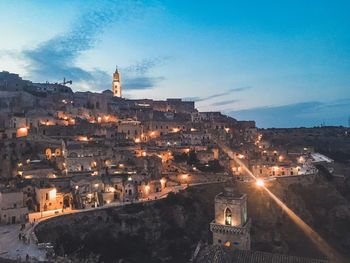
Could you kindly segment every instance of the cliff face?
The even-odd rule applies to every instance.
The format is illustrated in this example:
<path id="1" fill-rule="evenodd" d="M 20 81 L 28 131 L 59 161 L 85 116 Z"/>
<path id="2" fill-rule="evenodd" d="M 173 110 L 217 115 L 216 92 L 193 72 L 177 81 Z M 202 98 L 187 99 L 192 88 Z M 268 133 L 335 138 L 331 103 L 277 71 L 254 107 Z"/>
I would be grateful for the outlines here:
<path id="1" fill-rule="evenodd" d="M 201 239 L 206 241 L 211 239 L 209 224 L 214 218 L 214 196 L 223 190 L 224 184 L 196 186 L 178 195 L 170 195 L 167 199 L 145 204 L 130 205 L 122 207 L 69 215 L 48 220 L 39 225 L 36 230 L 40 242 L 53 242 L 58 255 L 66 254 L 70 257 L 82 259 L 92 254 L 99 257 L 100 261 L 109 262 L 115 262 L 120 259 L 125 259 L 121 262 L 188 262 L 197 243 Z M 350 253 L 350 224 L 349 203 L 330 185 L 321 179 L 317 179 L 313 184 L 303 185 L 296 183 L 274 182 L 269 188 L 341 253 Z M 248 195 L 248 215 L 252 220 L 252 250 L 256 250 L 317 258 L 323 257 L 320 252 L 268 196 L 254 185 L 245 183 L 240 185 L 240 190 Z"/>
<path id="2" fill-rule="evenodd" d="M 167 199 L 145 204 L 128 205 L 124 207 L 108 209 L 54 218 L 39 225 L 36 231 L 40 242 L 46 242 L 50 241 L 54 243 L 57 254 L 61 255 L 66 254 L 81 258 L 93 254 L 100 255 L 100 260 L 106 262 L 113 262 L 122 258 L 129 262 L 159 262 L 163 261 L 172 262 L 184 262 L 188 260 L 198 241 L 207 237 L 208 227 L 214 211 L 213 202 L 208 202 L 204 199 L 198 201 L 191 191 L 183 194 L 170 195 Z M 217 186 L 209 195 L 209 200 L 213 200 L 215 194 L 220 190 L 222 186 Z M 206 189 L 196 189 L 196 191 L 203 191 Z"/>

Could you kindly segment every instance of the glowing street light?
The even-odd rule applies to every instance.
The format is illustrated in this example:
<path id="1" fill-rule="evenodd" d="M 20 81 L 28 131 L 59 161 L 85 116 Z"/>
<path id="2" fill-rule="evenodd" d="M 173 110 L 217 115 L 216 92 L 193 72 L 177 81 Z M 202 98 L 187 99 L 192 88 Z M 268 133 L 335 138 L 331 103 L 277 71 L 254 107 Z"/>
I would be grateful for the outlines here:
<path id="1" fill-rule="evenodd" d="M 264 185 L 264 181 L 261 179 L 257 179 L 256 181 L 256 185 L 259 187 L 263 187 Z"/>
<path id="2" fill-rule="evenodd" d="M 166 179 L 165 178 L 161 178 L 160 181 L 161 185 L 164 186 L 165 186 L 166 182 Z"/>

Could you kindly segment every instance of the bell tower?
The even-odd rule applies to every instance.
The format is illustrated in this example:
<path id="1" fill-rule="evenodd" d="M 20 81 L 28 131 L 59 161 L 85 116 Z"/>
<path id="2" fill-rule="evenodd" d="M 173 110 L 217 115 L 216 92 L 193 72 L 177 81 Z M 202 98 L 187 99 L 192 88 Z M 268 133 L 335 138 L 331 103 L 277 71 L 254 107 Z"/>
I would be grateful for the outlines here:
<path id="1" fill-rule="evenodd" d="M 247 216 L 247 198 L 246 194 L 243 194 L 231 187 L 226 187 L 223 193 L 218 194 L 215 198 L 215 220 L 210 225 L 210 229 L 213 234 L 213 245 L 224 245 L 233 249 L 244 250 L 250 250 L 250 229 L 251 223 Z"/>
<path id="2" fill-rule="evenodd" d="M 121 80 L 121 76 L 119 72 L 117 66 L 113 76 L 112 86 L 113 96 L 118 97 L 122 97 L 122 91 Z"/>

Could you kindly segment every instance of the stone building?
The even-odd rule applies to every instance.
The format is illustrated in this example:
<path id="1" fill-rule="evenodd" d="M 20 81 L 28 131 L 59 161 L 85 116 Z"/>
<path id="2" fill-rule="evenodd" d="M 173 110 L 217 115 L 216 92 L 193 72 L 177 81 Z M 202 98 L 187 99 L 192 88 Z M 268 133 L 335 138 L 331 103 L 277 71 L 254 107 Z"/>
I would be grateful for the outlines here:
<path id="1" fill-rule="evenodd" d="M 187 131 L 182 133 L 182 144 L 185 145 L 193 146 L 198 145 L 204 145 L 209 143 L 211 139 L 211 135 L 205 131 Z"/>
<path id="2" fill-rule="evenodd" d="M 250 227 L 251 223 L 247 216 L 247 195 L 240 193 L 232 188 L 225 188 L 225 192 L 218 194 L 215 198 L 215 220 L 210 225 L 210 229 L 213 234 L 213 245 L 223 245 L 234 249 L 245 250 L 250 250 Z"/>
<path id="3" fill-rule="evenodd" d="M 183 101 L 182 99 L 178 98 L 169 98 L 165 100 L 154 100 L 148 99 L 136 100 L 132 100 L 135 102 L 140 106 L 149 108 L 153 109 L 155 111 L 167 112 L 180 113 L 189 113 L 196 112 L 195 105 L 194 101 Z"/>
<path id="4" fill-rule="evenodd" d="M 14 191 L 7 189 L 5 189 L 0 191 L 0 223 L 7 224 L 13 224 L 22 222 L 26 222 L 28 217 L 28 208 L 24 206 L 23 197 L 23 193 L 20 191 Z"/>
<path id="5" fill-rule="evenodd" d="M 254 175 L 258 177 L 271 177 L 292 176 L 296 176 L 301 174 L 301 167 L 296 164 L 292 164 L 286 165 L 288 164 L 280 165 L 261 165 L 257 164 L 259 165 L 253 165 L 252 164 L 251 169 Z"/>
<path id="6" fill-rule="evenodd" d="M 117 125 L 117 132 L 123 134 L 125 134 L 126 139 L 128 139 L 135 140 L 135 142 L 140 142 L 143 132 L 143 127 L 139 121 L 127 120 L 125 121 L 119 121 Z"/>
<path id="7" fill-rule="evenodd" d="M 104 200 L 106 196 L 102 196 L 105 187 L 101 177 L 95 176 L 86 176 L 80 177 L 76 176 L 71 180 L 71 184 L 73 191 L 73 198 L 76 209 L 96 207 L 103 205 L 103 201 L 100 202 L 101 198 Z"/>
<path id="8" fill-rule="evenodd" d="M 101 166 L 102 160 L 105 159 L 107 150 L 109 148 L 102 145 L 86 142 L 69 142 L 63 145 L 63 149 L 62 150 L 64 158 L 65 168 L 67 173 L 82 172 L 87 172 L 91 174 L 97 175 L 99 170 Z"/>
<path id="9" fill-rule="evenodd" d="M 63 209 L 64 207 L 64 197 L 65 197 L 63 193 L 59 193 L 56 188 L 49 186 L 42 186 L 44 187 L 36 186 L 35 189 L 37 207 L 37 211 L 40 212 L 56 210 Z"/>
<path id="10" fill-rule="evenodd" d="M 200 151 L 196 152 L 197 158 L 203 163 L 208 163 L 209 161 L 218 160 L 219 158 L 218 149 L 216 148 L 214 149 L 209 149 L 202 151 Z"/>

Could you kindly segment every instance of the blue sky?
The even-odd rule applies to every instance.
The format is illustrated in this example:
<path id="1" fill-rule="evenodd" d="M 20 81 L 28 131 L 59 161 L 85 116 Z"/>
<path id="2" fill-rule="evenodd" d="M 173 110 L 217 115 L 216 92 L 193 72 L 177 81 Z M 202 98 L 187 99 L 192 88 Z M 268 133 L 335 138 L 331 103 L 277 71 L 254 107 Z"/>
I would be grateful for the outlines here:
<path id="1" fill-rule="evenodd" d="M 112 73 L 117 65 L 122 73 L 124 93 L 127 98 L 148 98 L 163 99 L 169 97 L 181 97 L 194 100 L 201 111 L 219 110 L 238 119 L 255 119 L 259 127 L 279 127 L 312 126 L 324 123 L 328 125 L 347 125 L 350 114 L 350 38 L 350 1 L 199 1 L 106 1 L 13 1 L 0 1 L 0 69 L 18 73 L 25 78 L 37 81 L 59 81 L 65 77 L 73 80 L 72 89 L 98 91 L 110 88 Z"/>

